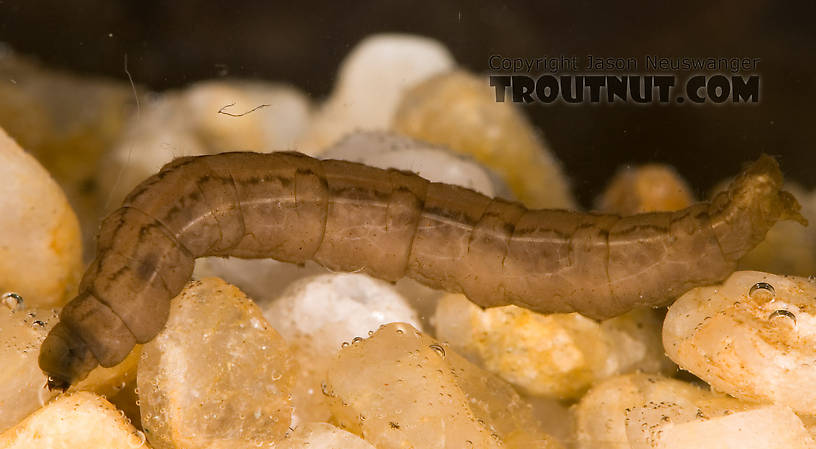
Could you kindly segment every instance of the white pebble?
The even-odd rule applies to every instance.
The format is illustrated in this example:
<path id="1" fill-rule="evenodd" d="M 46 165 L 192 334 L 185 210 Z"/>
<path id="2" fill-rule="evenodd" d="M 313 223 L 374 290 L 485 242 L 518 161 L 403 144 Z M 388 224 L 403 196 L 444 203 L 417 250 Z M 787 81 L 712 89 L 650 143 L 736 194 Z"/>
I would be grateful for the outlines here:
<path id="1" fill-rule="evenodd" d="M 290 286 L 279 299 L 270 304 L 264 311 L 264 315 L 273 327 L 286 339 L 306 336 L 311 339 L 314 348 L 332 355 L 338 350 L 342 342 L 349 341 L 356 336 L 366 337 L 369 331 L 375 330 L 381 325 L 398 321 L 407 322 L 419 328 L 418 318 L 415 311 L 408 305 L 407 301 L 386 282 L 374 279 L 366 275 L 354 273 L 338 273 L 321 275 L 300 280 Z"/>
<path id="2" fill-rule="evenodd" d="M 264 315 L 273 327 L 291 344 L 301 370 L 295 389 L 295 424 L 304 421 L 323 421 L 328 419 L 330 412 L 322 390 L 326 369 L 343 344 L 348 344 L 356 338 L 364 338 L 384 324 L 400 321 L 408 322 L 420 329 L 419 320 L 416 313 L 402 296 L 389 284 L 362 274 L 346 273 L 320 275 L 302 279 L 290 285 L 280 298 L 265 306 Z"/>
<path id="3" fill-rule="evenodd" d="M 294 432 L 285 439 L 276 444 L 275 449 L 376 449 L 372 445 L 354 434 L 338 428 L 328 423 L 315 422 L 301 425 L 296 428 Z"/>
<path id="4" fill-rule="evenodd" d="M 681 381 L 660 376 L 637 373 L 609 379 L 593 387 L 573 409 L 575 420 L 575 449 L 674 449 L 697 448 L 701 449 L 760 448 L 812 448 L 812 440 L 800 419 L 787 407 L 766 405 L 746 402 Z"/>
<path id="5" fill-rule="evenodd" d="M 682 296 L 670 307 L 663 327 L 663 341 L 667 354 L 679 365 L 709 383 L 716 389 L 745 400 L 784 404 L 801 413 L 816 414 L 816 393 L 812 387 L 816 382 L 816 312 L 813 299 L 816 295 L 816 284 L 807 278 L 784 276 L 752 271 L 734 272 L 722 285 L 693 289 Z"/>
<path id="6" fill-rule="evenodd" d="M 382 130 L 390 128 L 393 117 L 405 91 L 414 85 L 438 73 L 451 70 L 455 64 L 453 58 L 445 47 L 437 41 L 419 36 L 403 34 L 382 34 L 368 37 L 358 44 L 346 57 L 342 63 L 334 90 L 314 118 L 298 147 L 299 151 L 309 154 L 317 154 L 346 134 L 356 130 Z"/>
<path id="7" fill-rule="evenodd" d="M 671 416 L 676 410 L 672 410 L 672 405 L 662 407 L 657 404 L 651 404 L 633 409 L 628 412 L 627 434 L 632 448 L 683 449 L 813 449 L 814 443 L 801 421 L 787 406 L 769 406 L 712 417 L 702 418 L 691 414 L 695 410 L 684 410 L 688 415 Z M 647 411 L 658 412 L 659 416 L 652 415 L 649 424 L 636 419 Z"/>
<path id="8" fill-rule="evenodd" d="M 295 142 L 305 129 L 311 113 L 309 101 L 304 94 L 286 85 L 233 80 L 200 82 L 182 91 L 154 94 L 143 99 L 142 110 L 133 116 L 119 143 L 103 158 L 98 177 L 107 210 L 117 207 L 126 194 L 137 184 L 160 169 L 166 163 L 177 157 L 217 153 L 227 151 L 248 151 L 267 152 L 292 150 Z M 253 111 L 249 111 L 261 105 L 267 105 Z"/>
<path id="9" fill-rule="evenodd" d="M 433 182 L 440 182 L 462 186 L 491 197 L 501 193 L 508 195 L 509 191 L 498 176 L 471 158 L 453 152 L 442 147 L 392 133 L 391 132 L 355 132 L 347 136 L 320 155 L 324 159 L 339 159 L 357 162 L 384 169 L 393 168 L 413 172 Z"/>

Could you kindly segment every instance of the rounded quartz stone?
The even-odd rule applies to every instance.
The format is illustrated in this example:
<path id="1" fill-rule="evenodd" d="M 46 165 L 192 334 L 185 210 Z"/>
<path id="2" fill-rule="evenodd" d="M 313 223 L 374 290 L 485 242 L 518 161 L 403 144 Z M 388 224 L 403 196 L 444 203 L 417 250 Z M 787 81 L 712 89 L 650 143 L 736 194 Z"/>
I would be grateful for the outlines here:
<path id="1" fill-rule="evenodd" d="M 397 110 L 392 127 L 395 131 L 420 140 L 444 146 L 454 151 L 469 155 L 501 175 L 517 198 L 530 208 L 561 208 L 574 209 L 577 205 L 570 192 L 568 180 L 562 171 L 560 164 L 547 147 L 538 132 L 518 108 L 508 102 L 496 102 L 494 89 L 490 87 L 486 76 L 482 77 L 462 71 L 454 71 L 431 77 L 406 92 Z"/>
<path id="2" fill-rule="evenodd" d="M 382 325 L 396 321 L 407 322 L 421 329 L 417 314 L 392 285 L 362 274 L 348 273 L 337 273 L 308 277 L 292 283 L 279 298 L 265 307 L 264 313 L 269 322 L 291 345 L 300 369 L 294 393 L 296 423 L 304 421 L 325 421 L 330 417 L 330 411 L 322 390 L 327 368 L 343 344 L 347 344 L 356 338 L 365 337 Z"/>
<path id="3" fill-rule="evenodd" d="M 297 146 L 298 151 L 308 154 L 318 154 L 350 132 L 358 130 L 382 130 L 389 129 L 397 107 L 406 91 L 414 85 L 436 74 L 452 70 L 456 63 L 447 49 L 439 42 L 425 37 L 407 34 L 379 34 L 370 36 L 359 42 L 344 59 L 339 69 L 336 83 L 329 97 L 316 113 Z"/>
<path id="4" fill-rule="evenodd" d="M 81 252 L 81 238 L 78 220 L 61 189 L 44 168 L 1 129 L 0 131 L 0 192 L 0 272 L 0 294 L 10 290 L 20 294 L 29 306 L 52 307 L 62 305 L 75 291 L 82 267 Z"/>
<path id="5" fill-rule="evenodd" d="M 89 449 L 94 448 L 117 449 L 152 449 L 146 441 L 145 433 L 136 429 L 120 410 L 100 396 L 88 391 L 62 395 L 30 415 L 17 425 L 0 435 L 0 448 L 7 449 L 47 448 L 52 449 Z"/>
<path id="6" fill-rule="evenodd" d="M 559 399 L 577 399 L 593 384 L 608 377 L 635 370 L 650 372 L 671 372 L 674 367 L 664 354 L 659 341 L 661 320 L 653 310 L 637 309 L 620 316 L 600 322 L 587 318 L 577 313 L 563 314 L 540 314 L 515 306 L 509 306 L 481 309 L 459 294 L 449 294 L 440 299 L 433 319 L 438 338 L 449 343 L 452 348 L 531 395 Z"/>
<path id="7" fill-rule="evenodd" d="M 232 80 L 200 82 L 183 90 L 145 96 L 139 112 L 131 118 L 116 145 L 102 158 L 97 178 L 101 190 L 104 194 L 103 210 L 111 210 L 118 206 L 131 189 L 144 179 L 154 174 L 165 164 L 178 157 L 220 153 L 226 151 L 248 151 L 265 152 L 293 150 L 294 141 L 304 132 L 311 113 L 311 106 L 306 96 L 292 87 L 278 84 Z M 250 112 L 254 107 L 267 105 Z"/>
<path id="8" fill-rule="evenodd" d="M 292 150 L 296 140 L 304 131 L 309 122 L 311 107 L 307 97 L 297 89 L 284 85 L 264 82 L 232 80 L 230 81 L 205 81 L 194 84 L 185 90 L 181 100 L 183 110 L 194 134 L 207 144 L 212 153 L 228 151 L 255 151 L 262 152 Z"/>
<path id="9" fill-rule="evenodd" d="M 49 391 L 46 387 L 47 377 L 40 368 L 38 362 L 40 347 L 47 334 L 59 320 L 59 309 L 28 307 L 24 300 L 20 301 L 15 295 L 0 295 L 0 368 L 0 432 L 15 424 L 29 414 L 41 407 L 56 395 L 59 391 Z M 127 382 L 135 379 L 139 352 L 138 347 L 121 363 L 111 368 L 97 367 L 84 379 L 70 388 L 69 392 L 90 391 L 110 398 L 119 393 Z"/>
<path id="10" fill-rule="evenodd" d="M 470 158 L 441 147 L 392 133 L 379 131 L 368 131 L 349 134 L 339 142 L 321 154 L 321 159 L 339 159 L 362 163 L 367 165 L 385 169 L 392 168 L 413 172 L 430 181 L 457 185 L 471 189 L 490 197 L 495 196 L 500 193 L 509 193 L 498 177 L 489 170 Z"/>
<path id="11" fill-rule="evenodd" d="M 785 276 L 753 271 L 740 271 L 732 274 L 723 284 L 693 289 L 682 296 L 669 308 L 663 327 L 663 343 L 669 357 L 682 368 L 690 371 L 710 384 L 717 390 L 745 400 L 767 402 L 785 405 L 800 413 L 816 415 L 816 394 L 812 388 L 816 380 L 816 307 L 813 300 L 816 295 L 816 283 L 808 278 Z"/>
<path id="12" fill-rule="evenodd" d="M 43 405 L 43 403 L 56 394 L 45 389 L 47 378 L 40 369 L 38 363 L 39 347 L 49 331 L 58 321 L 58 309 L 42 309 L 25 307 L 25 302 L 17 305 L 5 299 L 0 307 L 0 433 L 12 426 Z"/>
<path id="13" fill-rule="evenodd" d="M 799 276 L 809 276 L 816 273 L 816 226 L 812 225 L 816 222 L 816 190 L 808 191 L 801 186 L 791 182 L 787 182 L 784 188 L 791 193 L 802 206 L 801 213 L 809 221 L 810 225 L 806 227 L 796 222 L 790 221 L 780 221 L 773 225 L 766 235 L 764 240 L 740 259 L 737 270 L 752 270 Z"/>
<path id="14" fill-rule="evenodd" d="M 813 442 L 802 422 L 788 407 L 753 403 L 739 400 L 720 393 L 716 393 L 689 383 L 656 375 L 636 373 L 612 378 L 593 387 L 573 409 L 575 426 L 575 449 L 622 449 L 645 448 L 674 449 L 689 448 L 714 449 L 771 448 L 775 449 L 792 448 L 803 449 L 812 447 Z"/>
<path id="15" fill-rule="evenodd" d="M 380 449 L 415 448 L 435 449 L 462 448 L 560 449 L 561 445 L 536 422 L 530 404 L 525 401 L 504 381 L 470 363 L 445 345 L 405 323 L 391 323 L 379 329 L 366 339 L 357 340 L 342 349 L 329 368 L 324 394 L 330 397 L 334 417 L 340 427 L 361 435 Z"/>
<path id="16" fill-rule="evenodd" d="M 648 212 L 659 211 L 673 211 L 685 208 L 694 203 L 694 196 L 686 181 L 670 166 L 659 164 L 648 164 L 646 165 L 619 169 L 597 202 L 600 211 L 622 215 L 631 215 Z"/>
<path id="17" fill-rule="evenodd" d="M 208 278 L 190 283 L 172 302 L 168 323 L 155 339 L 144 345 L 137 376 L 142 425 L 152 445 L 157 448 L 184 448 L 237 447 L 270 444 L 284 437 L 289 428 L 292 410 L 289 397 L 293 381 L 293 363 L 286 343 L 265 320 L 259 308 L 238 289 L 216 278 Z"/>
<path id="18" fill-rule="evenodd" d="M 321 422 L 312 422 L 299 426 L 289 435 L 275 446 L 275 449 L 375 449 L 374 446 L 354 434 L 338 428 L 330 424 Z"/>

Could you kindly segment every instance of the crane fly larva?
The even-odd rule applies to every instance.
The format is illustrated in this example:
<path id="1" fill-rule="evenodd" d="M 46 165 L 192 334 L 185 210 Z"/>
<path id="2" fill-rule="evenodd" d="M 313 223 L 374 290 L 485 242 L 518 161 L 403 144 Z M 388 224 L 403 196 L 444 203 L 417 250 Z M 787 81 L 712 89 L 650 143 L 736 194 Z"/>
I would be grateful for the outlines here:
<path id="1" fill-rule="evenodd" d="M 780 189 L 783 179 L 775 160 L 764 155 L 712 200 L 674 212 L 643 214 L 625 217 L 558 210 L 529 210 L 520 204 L 488 197 L 462 187 L 430 182 L 415 174 L 392 169 L 384 170 L 346 161 L 314 159 L 299 153 L 229 153 L 176 159 L 139 185 L 100 226 L 96 257 L 82 279 L 78 295 L 61 310 L 61 322 L 51 330 L 41 349 L 39 361 L 52 386 L 63 388 L 84 377 L 97 365 L 112 366 L 122 361 L 136 344 L 150 341 L 167 321 L 170 301 L 191 278 L 195 258 L 205 256 L 270 258 L 301 264 L 311 259 L 335 271 L 359 271 L 393 282 L 407 275 L 431 287 L 466 294 L 471 301 L 484 307 L 513 304 L 540 312 L 578 312 L 597 319 L 615 316 L 638 306 L 661 306 L 693 287 L 721 281 L 734 270 L 738 259 L 765 237 L 766 231 L 780 218 L 803 221 L 795 198 Z"/>

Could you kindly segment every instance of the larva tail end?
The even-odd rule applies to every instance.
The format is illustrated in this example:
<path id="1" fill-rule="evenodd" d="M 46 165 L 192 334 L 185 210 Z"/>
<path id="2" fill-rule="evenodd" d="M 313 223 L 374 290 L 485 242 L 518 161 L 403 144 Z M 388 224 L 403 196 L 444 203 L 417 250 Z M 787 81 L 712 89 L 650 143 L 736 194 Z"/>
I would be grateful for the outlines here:
<path id="1" fill-rule="evenodd" d="M 738 179 L 741 178 L 750 178 L 758 176 L 767 176 L 774 185 L 781 186 L 783 181 L 783 176 L 779 165 L 775 158 L 764 153 L 760 155 L 759 159 L 749 165 L 741 174 Z"/>
<path id="2" fill-rule="evenodd" d="M 788 220 L 795 221 L 804 226 L 808 226 L 808 221 L 801 213 L 801 206 L 793 195 L 786 191 L 779 191 L 780 217 L 781 220 Z"/>
<path id="3" fill-rule="evenodd" d="M 764 239 L 769 229 L 779 220 L 793 220 L 803 224 L 808 223 L 799 211 L 801 207 L 794 197 L 788 192 L 781 190 L 784 182 L 778 163 L 770 156 L 762 155 L 759 159 L 746 168 L 730 185 L 727 191 L 721 192 L 713 198 L 709 211 L 711 225 L 726 260 L 737 261 Z"/>
<path id="4" fill-rule="evenodd" d="M 39 356 L 39 365 L 41 369 L 48 377 L 48 389 L 59 389 L 64 391 L 73 384 L 85 378 L 99 363 L 82 340 L 67 326 L 63 323 L 57 323 L 43 342 Z"/>
<path id="5" fill-rule="evenodd" d="M 778 163 L 774 158 L 766 154 L 762 154 L 759 159 L 749 166 L 741 176 L 743 183 L 755 185 L 754 191 L 761 191 L 763 186 L 768 186 L 767 192 L 776 191 L 776 195 L 770 196 L 769 208 L 771 213 L 767 214 L 772 221 L 783 220 L 793 220 L 807 227 L 808 221 L 800 214 L 801 206 L 791 193 L 781 190 L 784 181 L 782 173 Z M 761 198 L 761 194 L 754 194 L 754 198 Z"/>

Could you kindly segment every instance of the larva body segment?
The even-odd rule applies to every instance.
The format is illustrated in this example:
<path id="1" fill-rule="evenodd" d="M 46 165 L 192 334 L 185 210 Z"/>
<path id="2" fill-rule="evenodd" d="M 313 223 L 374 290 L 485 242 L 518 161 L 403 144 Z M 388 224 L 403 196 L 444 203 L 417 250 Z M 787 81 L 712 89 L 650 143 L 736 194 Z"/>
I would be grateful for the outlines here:
<path id="1" fill-rule="evenodd" d="M 414 221 L 420 210 L 417 202 L 410 203 L 399 211 L 400 202 L 391 208 L 391 195 L 395 188 L 388 172 L 354 163 L 342 161 L 326 161 L 323 166 L 329 195 L 323 239 L 314 257 L 315 261 L 333 270 L 340 271 L 363 271 L 374 276 L 388 280 L 395 281 L 404 276 L 404 268 L 408 245 L 403 238 L 407 233 L 402 225 L 389 217 L 394 213 L 408 223 Z"/>
<path id="2" fill-rule="evenodd" d="M 229 157 L 220 160 L 216 157 L 203 158 L 210 166 L 212 171 L 225 178 L 232 178 L 242 222 L 243 233 L 236 236 L 238 240 L 233 246 L 203 254 L 253 258 L 270 257 L 287 262 L 302 263 L 311 258 L 322 240 L 326 209 L 327 194 L 320 161 L 294 153 L 276 153 L 276 158 L 269 158 L 262 154 L 250 153 L 226 153 Z"/>
<path id="3" fill-rule="evenodd" d="M 483 195 L 461 187 L 437 183 L 430 183 L 427 190 L 424 204 L 411 245 L 407 274 L 411 277 L 434 288 L 455 292 L 462 292 L 467 280 L 484 273 L 469 272 L 462 262 L 468 254 L 472 231 L 491 200 Z"/>
<path id="4" fill-rule="evenodd" d="M 79 296 L 66 306 L 57 325 L 42 345 L 39 364 L 60 387 L 82 378 L 98 363 L 108 367 L 124 359 L 135 344 L 151 340 L 166 322 L 170 299 L 179 293 L 191 275 L 195 258 L 210 255 L 276 259 L 299 264 L 311 259 L 337 271 L 361 271 L 392 282 L 408 275 L 432 287 L 463 293 L 482 307 L 515 304 L 540 312 L 577 311 L 597 319 L 615 316 L 637 306 L 663 305 L 689 288 L 721 280 L 734 270 L 738 258 L 758 243 L 777 219 L 801 219 L 795 199 L 780 190 L 782 178 L 774 159 L 762 157 L 711 203 L 701 203 L 680 211 L 623 217 L 556 210 L 527 210 L 522 205 L 488 197 L 462 187 L 430 182 L 412 173 L 379 169 L 344 161 L 322 161 L 297 153 L 225 153 L 176 160 L 133 190 L 122 207 L 105 220 L 99 232 L 97 256 L 82 280 Z"/>

